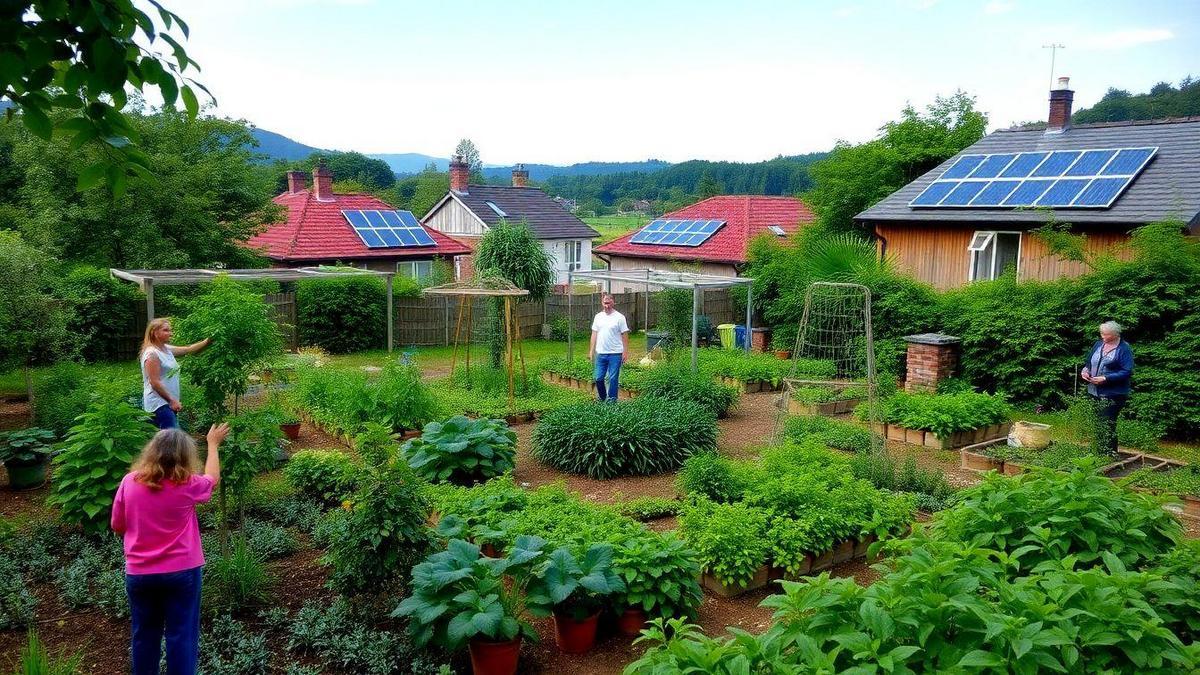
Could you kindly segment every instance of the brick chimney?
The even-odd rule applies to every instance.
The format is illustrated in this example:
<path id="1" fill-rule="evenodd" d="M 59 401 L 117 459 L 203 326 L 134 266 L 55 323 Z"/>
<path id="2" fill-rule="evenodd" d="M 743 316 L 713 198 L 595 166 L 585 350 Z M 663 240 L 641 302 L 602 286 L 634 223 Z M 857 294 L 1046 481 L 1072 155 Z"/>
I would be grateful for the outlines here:
<path id="1" fill-rule="evenodd" d="M 528 181 L 529 173 L 525 168 L 523 164 L 516 164 L 512 171 L 512 187 L 522 188 L 527 187 Z"/>
<path id="2" fill-rule="evenodd" d="M 1046 133 L 1061 133 L 1069 128 L 1073 99 L 1073 91 L 1069 89 L 1069 77 L 1059 77 L 1056 88 L 1050 92 L 1050 103 L 1048 124 Z"/>
<path id="3" fill-rule="evenodd" d="M 286 171 L 288 187 L 287 192 L 293 194 L 307 189 L 307 181 L 308 177 L 306 173 L 302 171 Z"/>
<path id="4" fill-rule="evenodd" d="M 449 162 L 450 184 L 450 190 L 464 195 L 468 190 L 468 183 L 470 171 L 470 166 L 464 162 L 461 155 L 457 155 Z"/>
<path id="5" fill-rule="evenodd" d="M 322 158 L 314 168 L 312 173 L 313 181 L 313 191 L 315 198 L 319 201 L 332 201 L 334 197 L 332 189 L 332 173 L 326 166 Z"/>

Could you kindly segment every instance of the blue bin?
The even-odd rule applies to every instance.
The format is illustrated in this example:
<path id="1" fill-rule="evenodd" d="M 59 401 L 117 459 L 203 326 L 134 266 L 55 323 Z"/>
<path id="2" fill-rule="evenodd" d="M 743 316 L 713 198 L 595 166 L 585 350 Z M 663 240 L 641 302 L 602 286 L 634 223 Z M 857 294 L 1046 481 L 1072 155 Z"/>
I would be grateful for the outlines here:
<path id="1" fill-rule="evenodd" d="M 746 343 L 747 338 L 746 327 L 743 325 L 735 325 L 734 330 L 735 338 L 734 342 L 738 349 L 745 349 L 747 342 Z"/>

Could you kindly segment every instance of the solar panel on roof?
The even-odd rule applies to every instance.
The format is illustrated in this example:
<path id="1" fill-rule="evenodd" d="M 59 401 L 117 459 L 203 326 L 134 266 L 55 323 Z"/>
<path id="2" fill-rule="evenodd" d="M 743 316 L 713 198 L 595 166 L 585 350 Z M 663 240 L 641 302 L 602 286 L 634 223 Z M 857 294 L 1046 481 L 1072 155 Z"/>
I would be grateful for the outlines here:
<path id="1" fill-rule="evenodd" d="M 404 211 L 360 210 L 343 210 L 342 214 L 363 242 L 369 248 L 393 248 L 435 246 L 437 244 L 411 212 Z"/>
<path id="2" fill-rule="evenodd" d="M 1088 149 L 962 156 L 936 180 L 909 202 L 909 207 L 1006 208 L 1021 207 L 1108 208 L 1128 187 L 1157 152 L 1157 147 L 1137 148 Z"/>
<path id="3" fill-rule="evenodd" d="M 645 226 L 630 239 L 630 243 L 639 244 L 693 247 L 698 246 L 703 243 L 726 222 L 722 220 L 692 220 L 670 219 L 656 219 Z"/>

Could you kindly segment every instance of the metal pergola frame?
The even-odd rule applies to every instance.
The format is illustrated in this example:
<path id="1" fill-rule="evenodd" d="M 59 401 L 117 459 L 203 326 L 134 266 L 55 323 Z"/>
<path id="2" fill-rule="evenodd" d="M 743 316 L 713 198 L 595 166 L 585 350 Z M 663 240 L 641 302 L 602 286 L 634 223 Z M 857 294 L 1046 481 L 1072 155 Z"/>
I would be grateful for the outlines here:
<path id="1" fill-rule="evenodd" d="M 387 298 L 387 344 L 389 353 L 394 350 L 393 299 L 393 272 L 341 267 L 302 267 L 294 268 L 228 269 L 178 269 L 156 270 L 135 269 L 127 270 L 110 268 L 111 276 L 136 283 L 146 296 L 147 322 L 155 319 L 154 286 L 187 285 L 210 282 L 220 275 L 239 281 L 271 281 L 284 282 L 315 278 L 326 278 L 360 276 L 382 277 L 385 281 Z"/>
<path id="2" fill-rule="evenodd" d="M 744 348 L 748 354 L 751 349 L 752 319 L 752 278 L 722 276 L 688 272 L 676 272 L 648 269 L 615 271 L 611 270 L 568 271 L 567 291 L 568 327 L 568 359 L 573 359 L 573 317 L 571 300 L 574 282 L 580 280 L 606 282 L 606 292 L 612 293 L 612 282 L 645 285 L 647 293 L 645 302 L 648 314 L 650 286 L 692 289 L 693 300 L 691 354 L 691 367 L 693 372 L 698 371 L 698 335 L 697 326 L 703 290 L 745 286 L 747 291 L 746 306 L 746 338 Z"/>

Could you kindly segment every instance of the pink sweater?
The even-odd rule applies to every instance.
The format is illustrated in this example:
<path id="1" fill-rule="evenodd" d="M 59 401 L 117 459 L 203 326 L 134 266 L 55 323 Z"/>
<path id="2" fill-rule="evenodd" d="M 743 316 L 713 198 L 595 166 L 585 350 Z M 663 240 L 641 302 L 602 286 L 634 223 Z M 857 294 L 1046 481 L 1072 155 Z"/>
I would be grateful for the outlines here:
<path id="1" fill-rule="evenodd" d="M 127 574 L 171 573 L 201 566 L 205 563 L 195 507 L 196 503 L 209 502 L 215 482 L 206 475 L 193 475 L 185 483 L 177 484 L 171 481 L 164 481 L 161 488 L 156 490 L 136 481 L 136 474 L 131 472 L 124 477 L 116 493 L 111 518 L 111 527 L 116 533 L 123 534 Z"/>

